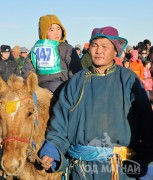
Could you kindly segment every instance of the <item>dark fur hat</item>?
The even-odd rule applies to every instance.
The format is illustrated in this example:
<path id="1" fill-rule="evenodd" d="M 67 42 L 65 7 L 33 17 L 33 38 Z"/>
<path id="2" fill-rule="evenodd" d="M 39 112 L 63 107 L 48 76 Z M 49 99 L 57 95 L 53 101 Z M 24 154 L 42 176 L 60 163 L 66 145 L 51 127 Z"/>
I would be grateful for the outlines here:
<path id="1" fill-rule="evenodd" d="M 8 45 L 1 45 L 0 51 L 3 52 L 10 52 L 11 51 L 11 47 Z"/>

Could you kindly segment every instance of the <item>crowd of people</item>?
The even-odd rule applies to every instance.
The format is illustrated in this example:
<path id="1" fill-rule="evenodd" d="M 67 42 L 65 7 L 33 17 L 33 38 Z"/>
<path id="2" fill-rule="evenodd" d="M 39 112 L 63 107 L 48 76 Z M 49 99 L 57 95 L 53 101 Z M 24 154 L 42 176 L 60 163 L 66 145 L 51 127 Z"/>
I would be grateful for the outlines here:
<path id="1" fill-rule="evenodd" d="M 147 39 L 143 40 L 145 41 L 139 42 L 136 46 L 132 46 L 128 45 L 122 53 L 120 57 L 115 57 L 114 59 L 118 65 L 131 69 L 132 71 L 136 73 L 139 78 L 144 86 L 151 103 L 152 103 L 153 99 L 153 46 L 151 46 L 151 41 Z M 77 44 L 75 47 L 76 50 L 81 61 L 83 68 L 86 68 L 91 66 L 92 64 L 92 60 L 88 50 L 89 50 L 89 43 L 85 43 L 83 49 L 81 49 L 81 45 Z"/>
<path id="2" fill-rule="evenodd" d="M 114 58 L 117 64 L 130 69 L 137 74 L 143 84 L 151 103 L 152 103 L 153 99 L 153 46 L 151 46 L 151 41 L 147 39 L 143 40 L 145 41 L 140 42 L 135 46 L 128 45 L 119 57 Z M 67 51 L 67 50 L 72 51 L 72 49 L 74 54 L 68 53 L 72 55 L 66 58 L 72 58 L 73 63 L 73 67 L 71 66 L 69 67 L 69 60 L 61 61 L 61 65 L 63 69 L 68 70 L 65 68 L 70 67 L 68 75 L 64 72 L 50 75 L 42 75 L 38 74 L 39 81 L 39 85 L 48 89 L 58 96 L 60 91 L 65 83 L 71 75 L 83 68 L 89 68 L 92 64 L 92 60 L 89 51 L 89 43 L 85 43 L 83 49 L 82 49 L 80 44 L 76 44 L 74 48 L 70 45 L 69 46 L 65 36 L 63 41 L 57 39 L 53 37 L 49 38 L 40 36 L 40 40 L 41 39 L 45 38 L 63 42 L 59 45 L 59 53 L 61 54 L 60 59 L 64 59 L 65 54 L 61 53 L 61 51 Z M 31 59 L 30 52 L 26 47 L 21 47 L 17 45 L 12 48 L 8 45 L 1 45 L 0 50 L 0 60 L 6 60 L 4 61 L 0 61 L 1 64 L 0 69 L 0 74 L 6 82 L 12 73 L 19 75 L 26 79 L 30 71 L 36 72 L 38 70 L 34 66 Z M 55 20 L 54 21 L 62 27 L 61 23 Z M 40 25 L 41 28 L 44 28 L 43 25 Z M 64 34 L 65 30 L 64 28 L 62 33 Z M 41 24 L 41 18 L 40 21 Z M 61 49 L 62 46 L 62 50 Z"/>
<path id="3" fill-rule="evenodd" d="M 30 70 L 31 70 L 35 71 L 31 63 L 31 59 L 28 57 L 29 53 L 29 50 L 25 47 L 15 46 L 12 48 L 8 45 L 1 45 L 0 50 L 0 75 L 3 79 L 3 80 L 7 81 L 11 75 L 12 74 L 16 74 L 18 76 L 22 76 L 25 80 L 27 76 Z"/>
<path id="4" fill-rule="evenodd" d="M 0 56 L 0 75 L 6 82 L 13 73 L 26 79 L 30 71 L 34 72 L 38 75 L 39 85 L 43 88 L 49 89 L 54 94 L 54 105 L 51 112 L 46 134 L 46 138 L 39 153 L 39 157 L 42 158 L 44 170 L 57 171 L 63 171 L 63 177 L 76 180 L 79 179 L 96 179 L 115 180 L 119 178 L 124 180 L 131 179 L 145 179 L 153 177 L 153 169 L 152 165 L 153 159 L 153 112 L 151 106 L 152 96 L 153 58 L 153 47 L 151 47 L 151 42 L 147 39 L 135 46 L 129 46 L 126 38 L 120 37 L 117 29 L 110 26 L 94 28 L 89 39 L 89 43 L 85 43 L 83 48 L 78 44 L 74 47 L 67 42 L 66 37 L 66 30 L 56 15 L 45 15 L 40 17 L 39 22 L 39 39 L 30 51 L 25 47 L 16 46 L 12 48 L 8 45 L 1 45 Z M 133 161 L 137 164 L 136 172 L 131 169 Z M 104 138 L 110 142 L 104 146 L 101 142 Z M 97 146 L 97 140 L 101 143 Z M 126 167 L 130 167 L 130 170 Z"/>

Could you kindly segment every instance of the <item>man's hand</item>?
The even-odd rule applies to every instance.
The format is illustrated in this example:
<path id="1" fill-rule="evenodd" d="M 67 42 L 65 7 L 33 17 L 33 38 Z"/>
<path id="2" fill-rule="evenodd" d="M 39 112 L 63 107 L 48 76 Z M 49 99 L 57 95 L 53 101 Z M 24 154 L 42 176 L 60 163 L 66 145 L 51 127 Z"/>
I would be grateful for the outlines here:
<path id="1" fill-rule="evenodd" d="M 43 163 L 40 165 L 46 170 L 48 170 L 52 165 L 52 161 L 53 163 L 54 159 L 48 156 L 43 156 L 42 159 Z"/>

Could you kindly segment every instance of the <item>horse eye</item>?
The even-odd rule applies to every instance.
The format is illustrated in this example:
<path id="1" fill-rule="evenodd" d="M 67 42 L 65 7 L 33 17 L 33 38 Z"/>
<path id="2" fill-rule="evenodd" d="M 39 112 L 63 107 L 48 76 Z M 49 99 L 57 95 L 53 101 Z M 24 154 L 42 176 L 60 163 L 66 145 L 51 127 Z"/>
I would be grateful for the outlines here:
<path id="1" fill-rule="evenodd" d="M 28 117 L 29 117 L 34 113 L 31 111 L 29 112 L 28 113 Z"/>

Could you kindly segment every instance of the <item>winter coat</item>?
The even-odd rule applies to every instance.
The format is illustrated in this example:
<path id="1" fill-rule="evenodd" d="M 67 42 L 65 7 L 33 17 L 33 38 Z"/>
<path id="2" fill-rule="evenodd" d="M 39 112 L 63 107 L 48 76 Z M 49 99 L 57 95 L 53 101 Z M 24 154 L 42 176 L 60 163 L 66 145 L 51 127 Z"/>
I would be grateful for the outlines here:
<path id="1" fill-rule="evenodd" d="M 50 90 L 58 96 L 60 92 L 60 91 L 68 79 L 72 77 L 72 75 L 76 73 L 77 72 L 82 69 L 82 66 L 79 58 L 74 48 L 69 44 L 65 42 L 59 45 L 59 51 L 60 59 L 61 69 L 65 71 L 63 71 L 59 73 L 48 75 L 38 75 L 39 83 L 40 86 L 46 88 Z"/>
<path id="2" fill-rule="evenodd" d="M 26 58 L 22 56 L 21 56 L 17 59 L 15 59 L 16 62 L 21 76 L 25 79 L 26 79 L 30 71 L 36 72 L 31 60 L 29 57 L 31 56 L 29 54 Z"/>
<path id="3" fill-rule="evenodd" d="M 92 61 L 89 51 L 88 51 L 82 56 L 81 61 L 83 68 L 86 68 L 91 66 L 92 65 Z"/>
<path id="4" fill-rule="evenodd" d="M 141 60 L 139 59 L 135 61 L 130 60 L 130 64 L 129 67 L 133 72 L 135 72 L 140 79 L 141 81 L 143 79 L 144 71 L 143 73 L 144 69 L 143 71 L 144 68 Z"/>
<path id="5" fill-rule="evenodd" d="M 95 139 L 103 140 L 106 133 L 107 132 L 112 144 L 120 146 L 130 147 L 135 151 L 135 155 L 132 159 L 128 159 L 124 167 L 120 166 L 119 167 L 120 180 L 136 179 L 133 176 L 141 176 L 143 172 L 142 169 L 146 169 L 149 162 L 153 161 L 152 148 L 153 150 L 153 131 L 152 110 L 146 93 L 138 77 L 129 69 L 116 65 L 112 66 L 114 67 L 109 68 L 106 75 L 97 74 L 93 69 L 85 69 L 75 74 L 66 85 L 65 85 L 60 94 L 59 100 L 54 107 L 54 115 L 49 124 L 46 138 L 50 143 L 54 144 L 60 154 L 61 162 L 58 171 L 65 170 L 66 166 L 68 166 L 68 162 L 64 157 L 69 157 L 68 152 L 71 145 L 79 145 L 86 146 Z M 70 170 L 71 174 L 71 179 L 78 180 L 98 180 L 102 179 L 107 180 L 111 179 L 112 172 L 110 168 L 110 160 L 104 161 L 85 161 L 81 159 L 78 159 L 78 163 L 72 160 L 72 166 Z M 142 165 L 140 172 L 132 172 L 132 163 L 139 166 L 138 168 Z M 130 171 L 128 176 L 126 172 Z M 50 157 L 54 157 L 52 154 Z"/>
<path id="6" fill-rule="evenodd" d="M 19 71 L 18 66 L 15 60 L 9 59 L 7 60 L 0 60 L 0 76 L 4 79 L 2 80 L 7 81 L 11 75 L 12 74 L 17 74 L 15 75 L 20 76 L 20 72 Z"/>
<path id="7" fill-rule="evenodd" d="M 152 90 L 153 82 L 151 75 L 150 69 L 149 69 L 145 67 L 144 68 L 144 76 L 143 81 L 142 81 L 144 86 L 146 90 L 146 91 L 151 90 Z"/>

